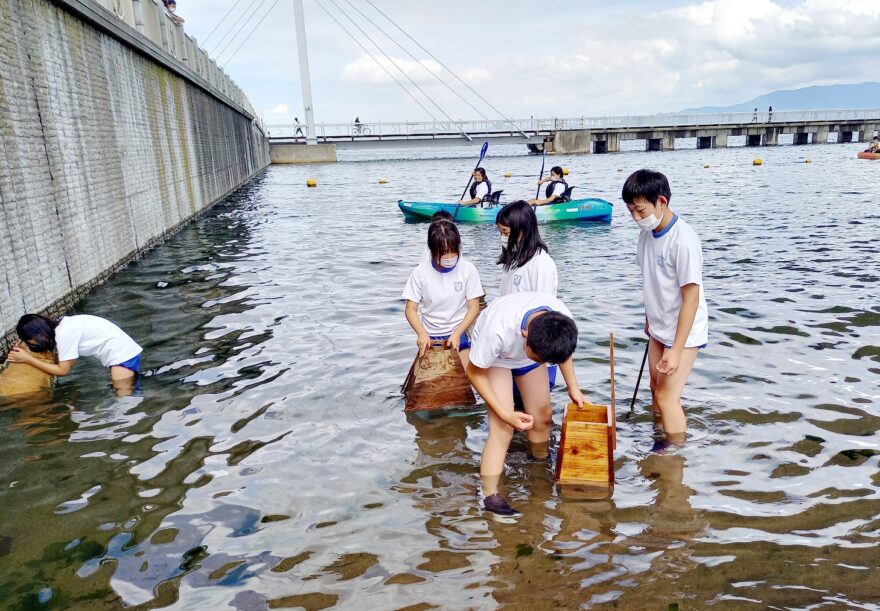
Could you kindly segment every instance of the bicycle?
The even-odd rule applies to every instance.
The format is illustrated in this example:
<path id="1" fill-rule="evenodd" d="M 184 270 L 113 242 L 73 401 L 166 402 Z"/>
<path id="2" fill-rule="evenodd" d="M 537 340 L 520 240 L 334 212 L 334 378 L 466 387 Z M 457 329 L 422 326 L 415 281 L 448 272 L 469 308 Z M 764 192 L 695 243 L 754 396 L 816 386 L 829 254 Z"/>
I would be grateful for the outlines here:
<path id="1" fill-rule="evenodd" d="M 360 135 L 367 136 L 371 135 L 371 130 L 367 126 L 358 123 L 353 125 L 352 130 L 352 135 Z"/>

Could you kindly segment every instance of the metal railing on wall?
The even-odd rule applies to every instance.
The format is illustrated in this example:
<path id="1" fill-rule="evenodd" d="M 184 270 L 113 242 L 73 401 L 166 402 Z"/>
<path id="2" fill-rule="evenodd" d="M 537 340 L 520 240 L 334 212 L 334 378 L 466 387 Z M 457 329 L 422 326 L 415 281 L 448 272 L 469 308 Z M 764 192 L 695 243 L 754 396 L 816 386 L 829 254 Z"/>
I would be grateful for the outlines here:
<path id="1" fill-rule="evenodd" d="M 171 56 L 192 72 L 203 78 L 206 82 L 253 116 L 261 131 L 266 132 L 262 120 L 254 110 L 246 95 L 203 49 L 199 47 L 196 39 L 186 34 L 183 24 L 176 23 L 167 12 L 162 0 L 91 0 L 96 4 L 104 8 Z"/>

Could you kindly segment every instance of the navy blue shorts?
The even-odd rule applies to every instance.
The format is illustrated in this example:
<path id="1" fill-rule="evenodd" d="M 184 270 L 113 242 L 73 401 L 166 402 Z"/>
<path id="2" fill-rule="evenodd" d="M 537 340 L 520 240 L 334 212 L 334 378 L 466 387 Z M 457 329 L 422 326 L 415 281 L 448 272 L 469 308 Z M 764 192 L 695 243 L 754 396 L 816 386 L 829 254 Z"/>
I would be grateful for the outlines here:
<path id="1" fill-rule="evenodd" d="M 460 339 L 459 347 L 459 351 L 471 348 L 471 343 L 467 333 L 463 333 Z M 430 340 L 441 341 L 445 341 L 449 339 L 450 335 L 446 335 L 444 336 L 430 336 Z"/>
<path id="2" fill-rule="evenodd" d="M 142 352 L 134 357 L 124 362 L 117 365 L 118 366 L 126 368 L 136 373 L 140 373 L 140 364 Z"/>

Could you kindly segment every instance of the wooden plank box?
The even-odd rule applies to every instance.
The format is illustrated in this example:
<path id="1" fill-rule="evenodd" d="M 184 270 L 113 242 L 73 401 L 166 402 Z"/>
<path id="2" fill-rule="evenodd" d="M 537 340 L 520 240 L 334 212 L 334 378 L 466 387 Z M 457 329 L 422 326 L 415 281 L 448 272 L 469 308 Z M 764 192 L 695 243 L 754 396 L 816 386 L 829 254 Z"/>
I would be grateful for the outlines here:
<path id="1" fill-rule="evenodd" d="M 457 351 L 442 345 L 433 344 L 422 357 L 416 356 L 402 389 L 405 399 L 405 411 L 442 409 L 449 407 L 468 407 L 476 405 L 476 399 Z"/>
<path id="2" fill-rule="evenodd" d="M 31 393 L 50 387 L 54 377 L 29 364 L 23 363 L 15 363 L 7 361 L 0 366 L 0 397 L 6 397 L 16 395 Z M 39 359 L 49 363 L 55 363 L 55 353 L 48 353 L 32 353 Z M 20 346 L 22 350 L 29 351 L 26 345 L 22 343 Z"/>
<path id="3" fill-rule="evenodd" d="M 556 480 L 559 485 L 577 485 L 606 486 L 614 482 L 613 452 L 615 445 L 615 423 L 610 407 L 587 403 L 581 408 L 572 403 L 567 406 L 562 428 L 559 449 L 557 453 Z"/>

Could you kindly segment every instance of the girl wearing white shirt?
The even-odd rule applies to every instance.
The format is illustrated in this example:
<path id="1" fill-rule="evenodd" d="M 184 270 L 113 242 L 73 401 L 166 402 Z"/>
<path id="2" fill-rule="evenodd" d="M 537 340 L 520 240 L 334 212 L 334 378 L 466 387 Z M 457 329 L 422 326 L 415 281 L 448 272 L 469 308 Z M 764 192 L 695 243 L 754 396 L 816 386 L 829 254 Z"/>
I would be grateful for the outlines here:
<path id="1" fill-rule="evenodd" d="M 548 182 L 550 183 L 545 189 L 545 197 L 532 199 L 527 202 L 532 205 L 546 205 L 556 203 L 560 203 L 562 196 L 568 187 L 567 183 L 563 177 L 563 169 L 558 166 L 554 166 L 550 172 L 550 177 L 538 181 L 538 186 Z"/>
<path id="2" fill-rule="evenodd" d="M 500 292 L 501 296 L 522 292 L 539 292 L 556 296 L 558 285 L 557 267 L 549 254 L 547 246 L 540 236 L 535 209 L 523 200 L 507 204 L 496 217 L 496 225 L 501 235 L 502 251 L 497 263 L 503 266 L 501 275 Z M 557 366 L 551 364 L 548 368 L 549 386 L 551 391 L 555 385 Z M 514 397 L 516 405 L 522 405 L 522 400 L 518 388 L 514 385 Z M 518 377 L 519 372 L 515 371 L 514 376 Z M 537 456 L 544 454 L 539 451 Z"/>
<path id="3" fill-rule="evenodd" d="M 503 266 L 501 275 L 500 294 L 502 296 L 517 292 L 541 292 L 556 296 L 558 285 L 557 268 L 549 253 L 546 243 L 541 238 L 534 209 L 524 201 L 520 200 L 504 206 L 496 218 L 496 225 L 501 235 L 502 251 L 497 263 Z"/>
<path id="4" fill-rule="evenodd" d="M 466 200 L 459 200 L 457 203 L 461 205 L 468 205 L 472 206 L 484 201 L 488 200 L 491 193 L 491 183 L 488 179 L 487 174 L 484 168 L 479 167 L 474 170 L 472 175 L 474 180 L 470 187 L 469 192 L 470 198 Z"/>
<path id="5" fill-rule="evenodd" d="M 97 356 L 110 371 L 111 381 L 118 394 L 127 389 L 128 383 L 132 382 L 140 370 L 140 360 L 143 349 L 119 327 L 110 321 L 100 317 L 89 315 L 64 316 L 58 321 L 38 314 L 26 314 L 20 318 L 16 328 L 20 340 L 25 343 L 32 352 L 57 352 L 58 364 L 44 362 L 16 345 L 9 354 L 9 361 L 27 363 L 53 376 L 67 376 L 80 356 Z"/>
<path id="6" fill-rule="evenodd" d="M 410 275 L 402 295 L 407 301 L 405 312 L 406 318 L 416 333 L 419 356 L 423 355 L 433 341 L 443 341 L 450 347 L 458 351 L 464 367 L 467 368 L 470 342 L 466 332 L 479 315 L 479 299 L 484 293 L 476 267 L 461 256 L 461 239 L 455 223 L 439 220 L 432 223 L 428 231 L 428 247 L 431 257 L 423 259 Z"/>

